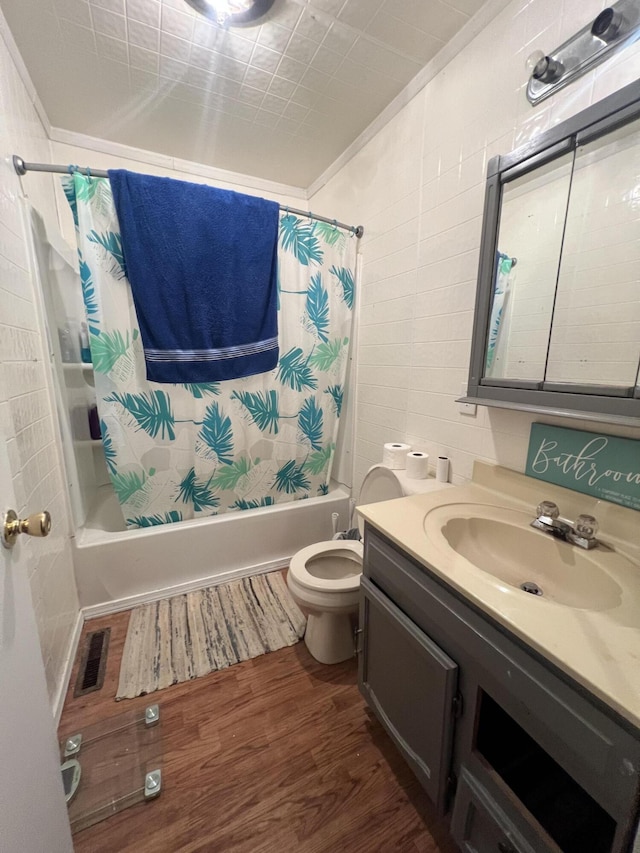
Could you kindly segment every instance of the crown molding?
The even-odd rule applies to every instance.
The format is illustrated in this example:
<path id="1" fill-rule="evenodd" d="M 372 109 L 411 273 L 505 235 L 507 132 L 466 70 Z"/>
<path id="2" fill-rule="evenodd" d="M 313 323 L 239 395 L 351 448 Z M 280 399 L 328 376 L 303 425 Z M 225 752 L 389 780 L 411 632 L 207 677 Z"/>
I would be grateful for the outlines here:
<path id="1" fill-rule="evenodd" d="M 54 126 L 50 128 L 49 136 L 51 141 L 85 149 L 91 151 L 128 159 L 148 165 L 152 165 L 181 172 L 191 177 L 196 176 L 265 192 L 280 197 L 284 195 L 292 198 L 306 200 L 307 194 L 304 188 L 280 183 L 195 162 L 172 157 L 155 152 L 68 130 Z M 94 163 L 89 165 L 100 169 L 100 164 Z M 83 167 L 88 164 L 77 164 Z"/>

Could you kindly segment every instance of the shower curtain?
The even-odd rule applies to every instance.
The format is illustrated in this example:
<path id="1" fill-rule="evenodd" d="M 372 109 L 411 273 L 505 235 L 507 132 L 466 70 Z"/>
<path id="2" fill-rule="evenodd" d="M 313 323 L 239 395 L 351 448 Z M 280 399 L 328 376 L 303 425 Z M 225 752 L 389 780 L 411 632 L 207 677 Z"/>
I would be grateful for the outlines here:
<path id="1" fill-rule="evenodd" d="M 487 347 L 485 371 L 487 376 L 492 377 L 496 376 L 498 367 L 496 360 L 500 346 L 500 342 L 508 336 L 508 331 L 505 327 L 505 321 L 506 305 L 511 286 L 511 279 L 514 263 L 514 259 L 501 252 L 497 252 L 493 299 L 489 327 L 489 335 Z"/>
<path id="2" fill-rule="evenodd" d="M 301 219 L 285 211 L 280 217 L 278 259 L 278 311 L 280 359 L 275 371 L 226 382 L 174 385 L 152 383 L 146 380 L 144 357 L 134 306 L 125 270 L 118 225 L 109 180 L 77 174 L 63 178 L 63 186 L 75 219 L 81 280 L 89 334 L 104 452 L 111 480 L 128 527 L 144 527 L 326 494 L 335 447 L 347 364 L 354 297 L 356 239 L 332 225 Z"/>

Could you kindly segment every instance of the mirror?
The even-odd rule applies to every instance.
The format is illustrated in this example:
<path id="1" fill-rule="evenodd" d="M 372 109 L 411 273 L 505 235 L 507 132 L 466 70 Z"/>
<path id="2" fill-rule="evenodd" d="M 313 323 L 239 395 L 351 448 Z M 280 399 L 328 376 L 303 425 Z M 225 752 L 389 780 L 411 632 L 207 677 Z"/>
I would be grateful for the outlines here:
<path id="1" fill-rule="evenodd" d="M 545 379 L 545 367 L 562 244 L 563 228 L 569 197 L 573 157 L 568 154 L 504 186 L 498 240 L 498 252 L 486 360 L 486 377 L 539 380 Z"/>
<path id="2" fill-rule="evenodd" d="M 640 359 L 640 119 L 593 142 L 577 147 L 563 243 L 546 377 L 550 382 L 608 385 L 623 388 L 637 385 Z"/>
<path id="3" fill-rule="evenodd" d="M 489 162 L 470 371 L 466 401 L 543 412 L 552 409 L 557 414 L 640 426 L 640 80 L 548 131 L 524 147 Z"/>

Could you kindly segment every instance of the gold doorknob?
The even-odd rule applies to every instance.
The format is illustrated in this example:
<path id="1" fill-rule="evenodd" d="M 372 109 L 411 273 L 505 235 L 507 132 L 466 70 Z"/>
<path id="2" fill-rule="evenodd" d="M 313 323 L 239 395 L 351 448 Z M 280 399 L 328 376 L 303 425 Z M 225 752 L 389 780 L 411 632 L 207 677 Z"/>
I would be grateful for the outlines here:
<path id="1" fill-rule="evenodd" d="M 14 510 L 8 510 L 4 517 L 2 536 L 2 544 L 7 548 L 13 548 L 19 534 L 24 533 L 31 536 L 44 537 L 48 535 L 51 529 L 51 517 L 49 512 L 45 511 L 31 515 L 25 519 L 19 519 Z"/>

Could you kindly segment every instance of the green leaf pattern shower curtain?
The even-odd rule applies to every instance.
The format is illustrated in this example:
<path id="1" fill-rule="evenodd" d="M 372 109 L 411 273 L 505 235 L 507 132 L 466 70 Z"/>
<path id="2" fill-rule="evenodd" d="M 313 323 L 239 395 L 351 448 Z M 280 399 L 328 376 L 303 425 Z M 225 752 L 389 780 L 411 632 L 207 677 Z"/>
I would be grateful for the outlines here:
<path id="1" fill-rule="evenodd" d="M 323 495 L 327 490 L 343 397 L 354 297 L 356 239 L 332 226 L 287 214 L 281 215 L 279 243 L 279 365 L 273 372 L 231 381 L 205 384 L 168 385 L 147 382 L 142 346 L 122 252 L 121 240 L 109 181 L 75 174 L 62 180 L 74 216 L 83 294 L 86 310 L 104 450 L 110 476 L 128 527 L 141 527 Z"/>

